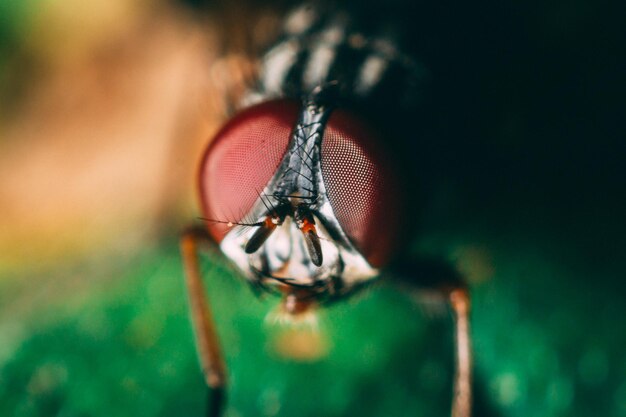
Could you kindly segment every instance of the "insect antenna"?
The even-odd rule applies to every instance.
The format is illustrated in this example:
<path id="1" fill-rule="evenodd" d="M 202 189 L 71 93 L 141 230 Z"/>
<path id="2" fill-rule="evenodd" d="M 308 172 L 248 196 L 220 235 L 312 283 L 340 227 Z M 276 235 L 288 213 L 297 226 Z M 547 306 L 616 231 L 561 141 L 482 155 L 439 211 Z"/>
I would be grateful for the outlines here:
<path id="1" fill-rule="evenodd" d="M 220 224 L 225 224 L 229 226 L 229 227 L 236 226 L 252 227 L 259 226 L 263 224 L 262 222 L 251 223 L 241 222 L 236 222 L 225 220 L 212 219 L 203 217 L 198 217 L 198 219 L 207 222 L 215 223 Z"/>
<path id="2" fill-rule="evenodd" d="M 240 207 L 240 214 L 239 218 L 243 219 L 243 223 L 250 224 L 254 224 L 255 226 L 259 226 L 263 224 L 262 222 L 257 222 L 253 219 L 251 214 L 249 213 L 243 213 L 242 209 Z M 240 228 L 235 232 L 237 237 L 241 236 L 249 230 L 249 228 L 244 226 Z"/>

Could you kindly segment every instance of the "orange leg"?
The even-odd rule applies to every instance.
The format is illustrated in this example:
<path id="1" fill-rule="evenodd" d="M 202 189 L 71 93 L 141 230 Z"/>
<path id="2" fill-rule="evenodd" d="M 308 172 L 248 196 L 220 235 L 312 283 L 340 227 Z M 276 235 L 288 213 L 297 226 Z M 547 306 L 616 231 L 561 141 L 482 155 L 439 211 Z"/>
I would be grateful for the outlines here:
<path id="1" fill-rule="evenodd" d="M 471 381 L 472 379 L 472 356 L 470 330 L 469 322 L 470 302 L 468 290 L 461 288 L 450 291 L 449 298 L 455 321 L 455 337 L 456 369 L 454 381 L 454 390 L 451 417 L 471 417 L 472 391 Z"/>
<path id="2" fill-rule="evenodd" d="M 456 365 L 451 412 L 451 417 L 471 417 L 472 399 L 472 355 L 470 325 L 469 321 L 470 309 L 470 299 L 469 292 L 460 274 L 446 263 L 432 260 L 417 260 L 398 264 L 389 276 L 397 284 L 415 295 L 417 300 L 424 299 L 432 301 L 441 301 L 449 303 L 454 320 L 455 360 Z"/>
<path id="3" fill-rule="evenodd" d="M 198 261 L 198 252 L 200 245 L 216 246 L 204 229 L 192 228 L 185 231 L 182 235 L 180 242 L 186 277 L 186 281 L 197 350 L 206 383 L 210 390 L 210 403 L 207 415 L 211 417 L 219 417 L 222 413 L 225 396 L 226 370 L 213 318 L 207 300 Z"/>

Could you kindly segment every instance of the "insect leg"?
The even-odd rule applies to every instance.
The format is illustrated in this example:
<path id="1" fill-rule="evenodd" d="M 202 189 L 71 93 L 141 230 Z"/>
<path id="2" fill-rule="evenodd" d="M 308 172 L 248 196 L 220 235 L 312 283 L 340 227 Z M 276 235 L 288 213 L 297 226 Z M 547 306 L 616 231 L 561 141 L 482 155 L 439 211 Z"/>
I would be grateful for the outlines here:
<path id="1" fill-rule="evenodd" d="M 451 417 L 470 417 L 472 405 L 472 355 L 470 325 L 469 321 L 470 309 L 470 299 L 469 290 L 458 272 L 443 262 L 427 260 L 421 260 L 396 265 L 391 272 L 390 276 L 396 284 L 406 289 L 411 293 L 417 295 L 416 299 L 446 303 L 450 306 L 454 321 L 455 361 L 455 371 Z"/>
<path id="2" fill-rule="evenodd" d="M 456 367 L 454 382 L 454 389 L 452 409 L 451 413 L 452 417 L 470 417 L 471 413 L 472 393 L 471 381 L 472 377 L 472 356 L 469 317 L 470 307 L 470 301 L 469 292 L 464 288 L 456 288 L 450 292 L 448 296 L 452 310 L 455 319 Z"/>
<path id="3" fill-rule="evenodd" d="M 197 350 L 206 383 L 210 390 L 209 395 L 209 407 L 207 411 L 207 417 L 219 417 L 222 412 L 225 397 L 226 373 L 224 360 L 222 356 L 217 333 L 206 296 L 198 261 L 198 252 L 200 245 L 216 246 L 205 230 L 200 228 L 190 228 L 182 233 L 180 243 L 186 277 L 186 281 Z"/>

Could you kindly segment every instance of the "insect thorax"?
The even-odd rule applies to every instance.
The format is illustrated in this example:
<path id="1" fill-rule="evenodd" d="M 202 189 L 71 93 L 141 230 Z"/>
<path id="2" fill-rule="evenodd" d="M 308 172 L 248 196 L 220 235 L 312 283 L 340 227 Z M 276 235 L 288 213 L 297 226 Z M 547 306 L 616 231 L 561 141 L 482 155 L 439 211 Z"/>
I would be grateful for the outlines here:
<path id="1" fill-rule="evenodd" d="M 337 100 L 343 104 L 356 105 L 362 109 L 367 108 L 385 109 L 392 105 L 396 110 L 403 106 L 410 107 L 419 96 L 418 91 L 427 71 L 402 48 L 406 37 L 396 30 L 394 22 L 381 16 L 370 16 L 358 15 L 350 11 L 316 3 L 305 3 L 295 9 L 284 18 L 282 36 L 261 56 L 258 82 L 242 101 L 247 105 L 278 97 L 302 98 L 321 86 L 334 84 L 338 86 Z M 352 7 L 361 8 L 358 2 Z"/>

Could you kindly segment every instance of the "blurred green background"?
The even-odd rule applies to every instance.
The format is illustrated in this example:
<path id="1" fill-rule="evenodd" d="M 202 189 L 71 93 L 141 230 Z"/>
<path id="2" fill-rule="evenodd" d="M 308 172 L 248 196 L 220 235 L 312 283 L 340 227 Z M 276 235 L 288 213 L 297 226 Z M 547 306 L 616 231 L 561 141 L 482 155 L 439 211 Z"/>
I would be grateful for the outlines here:
<path id="1" fill-rule="evenodd" d="M 249 63 L 245 52 L 259 32 L 269 37 L 283 3 L 128 0 L 104 1 L 0 0 L 0 416 L 203 415 L 206 396 L 194 349 L 177 243 L 177 231 L 198 216 L 193 187 L 195 166 L 205 142 L 225 116 L 224 94 L 239 85 Z M 511 0 L 506 2 L 407 4 L 407 10 L 422 6 L 431 36 L 422 40 L 425 60 L 433 76 L 423 139 L 415 142 L 415 164 L 429 195 L 415 215 L 419 228 L 410 251 L 417 256 L 438 258 L 459 269 L 472 283 L 476 416 L 626 416 L 626 284 L 623 263 L 626 246 L 626 155 L 623 99 L 626 95 L 623 11 L 609 3 L 585 1 L 531 3 Z M 231 379 L 227 416 L 446 416 L 449 412 L 453 368 L 451 326 L 448 314 L 416 306 L 409 295 L 380 283 L 358 296 L 320 312 L 319 333 L 268 323 L 277 300 L 256 298 L 219 257 L 203 259 Z"/>

